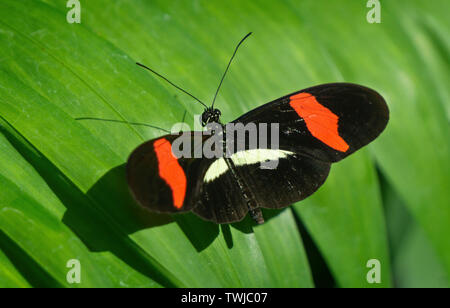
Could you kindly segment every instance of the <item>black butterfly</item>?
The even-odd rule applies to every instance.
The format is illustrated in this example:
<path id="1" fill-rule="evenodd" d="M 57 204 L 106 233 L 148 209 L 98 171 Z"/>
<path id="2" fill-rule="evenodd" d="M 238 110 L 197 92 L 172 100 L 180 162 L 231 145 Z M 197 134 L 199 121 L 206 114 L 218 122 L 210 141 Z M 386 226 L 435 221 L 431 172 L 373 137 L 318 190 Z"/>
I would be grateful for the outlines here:
<path id="1" fill-rule="evenodd" d="M 388 123 L 389 111 L 386 103 L 382 96 L 375 91 L 364 86 L 348 83 L 331 83 L 308 88 L 283 97 L 261 106 L 245 114 L 232 122 L 244 124 L 278 123 L 279 143 L 278 148 L 274 149 L 264 147 L 246 148 L 228 153 L 232 155 L 215 158 L 176 157 L 172 151 L 172 143 L 181 136 L 177 134 L 169 134 L 142 144 L 130 155 L 127 165 L 127 178 L 132 194 L 139 204 L 153 211 L 168 213 L 178 213 L 190 211 L 204 219 L 218 223 L 228 223 L 241 221 L 249 211 L 256 223 L 264 223 L 261 208 L 279 209 L 306 198 L 315 192 L 326 180 L 332 163 L 339 161 L 371 142 L 382 132 Z M 202 117 L 202 125 L 216 123 L 223 128 L 222 137 L 226 136 L 226 126 L 220 123 L 220 111 L 212 106 L 208 107 L 199 100 L 152 70 L 145 67 L 176 87 L 202 103 L 205 107 Z M 193 144 L 192 149 L 202 145 L 215 135 L 210 136 L 196 132 L 188 132 L 187 136 Z M 276 168 L 262 168 L 261 162 L 276 159 L 278 164 Z M 232 60 L 241 43 L 251 34 L 249 33 L 237 46 L 219 85 L 216 96 Z M 200 134 L 200 144 L 195 144 L 194 138 Z M 226 145 L 223 152 L 228 150 Z"/>

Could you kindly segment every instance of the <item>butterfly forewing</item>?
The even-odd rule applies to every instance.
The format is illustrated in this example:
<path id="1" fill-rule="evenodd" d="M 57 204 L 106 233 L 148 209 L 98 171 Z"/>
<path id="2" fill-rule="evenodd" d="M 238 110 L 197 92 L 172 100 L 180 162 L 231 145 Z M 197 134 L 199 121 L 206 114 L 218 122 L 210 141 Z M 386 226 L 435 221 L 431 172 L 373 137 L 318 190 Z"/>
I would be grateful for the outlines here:
<path id="1" fill-rule="evenodd" d="M 272 160 L 278 164 L 274 169 L 266 168 L 261 163 L 267 162 L 262 155 L 260 161 L 256 161 L 254 155 L 251 150 L 235 153 L 239 154 L 231 157 L 235 162 L 236 173 L 243 185 L 251 189 L 243 194 L 241 188 L 230 170 L 218 160 L 209 166 L 204 179 L 202 196 L 197 207 L 193 208 L 194 213 L 207 220 L 211 220 L 220 223 L 227 223 L 239 221 L 250 211 L 246 200 L 250 198 L 252 202 L 260 207 L 277 209 L 286 207 L 311 195 L 321 186 L 328 176 L 331 164 L 313 159 L 290 152 L 284 151 L 270 150 L 279 152 L 278 161 Z M 272 153 L 269 157 L 275 157 Z M 261 151 L 270 151 L 266 149 Z"/>
<path id="2" fill-rule="evenodd" d="M 151 140 L 141 145 L 133 151 L 128 160 L 127 167 L 127 180 L 132 194 L 139 204 L 153 211 L 167 213 L 177 213 L 191 210 L 196 204 L 196 198 L 200 197 L 200 192 L 202 185 L 201 179 L 205 172 L 209 161 L 195 158 L 193 153 L 184 157 L 177 158 L 172 151 L 172 144 L 180 135 L 177 134 L 173 135 L 166 135 L 156 139 Z M 194 142 L 194 132 L 191 132 L 184 136 L 190 138 L 192 150 L 197 146 Z M 200 136 L 201 140 L 202 142 L 205 136 Z"/>
<path id="3" fill-rule="evenodd" d="M 243 115 L 233 122 L 250 123 L 279 123 L 279 148 L 289 150 L 320 160 L 332 162 L 339 161 L 374 140 L 386 127 L 389 117 L 389 111 L 383 98 L 375 91 L 366 87 L 349 83 L 335 83 L 316 86 L 291 94 L 259 107 Z"/>

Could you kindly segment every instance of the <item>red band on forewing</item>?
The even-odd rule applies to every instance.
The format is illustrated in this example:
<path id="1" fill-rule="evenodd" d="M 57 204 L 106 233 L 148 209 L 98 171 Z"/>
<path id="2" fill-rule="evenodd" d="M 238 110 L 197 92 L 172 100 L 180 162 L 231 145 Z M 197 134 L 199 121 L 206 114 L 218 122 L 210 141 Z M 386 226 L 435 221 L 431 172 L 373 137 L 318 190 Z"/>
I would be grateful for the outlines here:
<path id="1" fill-rule="evenodd" d="M 338 129 L 338 123 L 339 117 L 318 102 L 314 96 L 308 93 L 300 93 L 290 97 L 290 105 L 296 112 L 305 121 L 307 128 L 313 136 L 332 148 L 339 151 L 344 152 L 348 151 L 349 146 L 344 139 L 339 136 Z"/>
<path id="2" fill-rule="evenodd" d="M 186 190 L 187 183 L 186 176 L 183 169 L 179 164 L 177 158 L 172 154 L 171 144 L 166 138 L 162 138 L 155 141 L 153 145 L 157 158 L 158 162 L 159 176 L 168 184 L 172 191 L 173 201 L 175 207 L 179 209 L 183 206 Z"/>

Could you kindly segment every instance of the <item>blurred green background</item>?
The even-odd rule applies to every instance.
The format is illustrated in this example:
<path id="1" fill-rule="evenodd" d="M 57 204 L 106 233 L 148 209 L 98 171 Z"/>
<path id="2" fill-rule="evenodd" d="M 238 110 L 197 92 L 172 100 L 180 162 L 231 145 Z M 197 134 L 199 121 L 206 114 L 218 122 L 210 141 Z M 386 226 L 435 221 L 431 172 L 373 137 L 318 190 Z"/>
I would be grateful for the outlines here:
<path id="1" fill-rule="evenodd" d="M 81 24 L 68 24 L 66 0 L 1 0 L 0 10 L 0 287 L 289 287 L 450 287 L 449 117 L 450 2 L 445 0 L 381 1 L 381 23 L 368 24 L 366 1 L 268 0 L 227 1 L 81 0 Z M 223 71 L 236 43 L 250 30 L 254 33 L 239 51 L 216 102 L 225 123 L 268 101 L 316 84 L 340 81 L 353 82 L 374 88 L 385 97 L 391 112 L 390 122 L 382 135 L 369 146 L 334 166 L 325 185 L 312 197 L 281 212 L 265 212 L 274 216 L 263 225 L 255 227 L 248 217 L 242 223 L 220 226 L 205 222 L 191 214 L 170 217 L 146 212 L 136 205 L 129 196 L 124 176 L 124 165 L 130 152 L 143 141 L 160 136 L 161 132 L 149 128 L 99 121 L 75 121 L 77 117 L 94 117 L 152 124 L 168 129 L 188 111 L 187 123 L 193 127 L 193 115 L 203 112 L 200 105 L 133 63 L 137 61 L 147 64 L 205 101 L 211 101 Z M 81 266 L 81 284 L 70 284 L 66 279 L 69 259 L 79 259 Z M 370 258 L 381 261 L 381 284 L 369 284 L 366 278 Z"/>

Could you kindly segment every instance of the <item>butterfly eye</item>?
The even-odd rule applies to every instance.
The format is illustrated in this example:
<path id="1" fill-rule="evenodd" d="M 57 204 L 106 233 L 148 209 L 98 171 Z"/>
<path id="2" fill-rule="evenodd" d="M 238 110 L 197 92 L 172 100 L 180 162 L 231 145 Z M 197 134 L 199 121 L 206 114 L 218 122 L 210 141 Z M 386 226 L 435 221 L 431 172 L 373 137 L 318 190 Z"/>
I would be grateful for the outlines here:
<path id="1" fill-rule="evenodd" d="M 210 116 L 210 112 L 206 110 L 207 111 L 203 112 L 202 117 L 202 126 L 205 126 L 207 123 Z"/>

